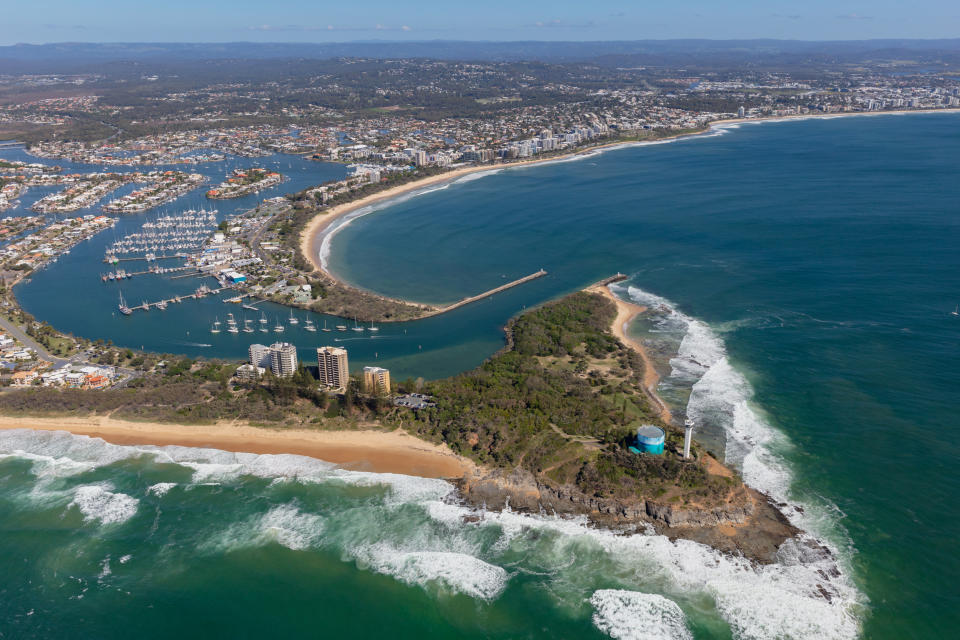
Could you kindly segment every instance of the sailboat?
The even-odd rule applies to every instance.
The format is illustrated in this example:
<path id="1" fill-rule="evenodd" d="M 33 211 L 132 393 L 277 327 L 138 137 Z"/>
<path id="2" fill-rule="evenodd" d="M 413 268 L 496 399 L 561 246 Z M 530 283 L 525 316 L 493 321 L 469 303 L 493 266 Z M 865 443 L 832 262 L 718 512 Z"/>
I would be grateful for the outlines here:
<path id="1" fill-rule="evenodd" d="M 212 326 L 211 331 L 212 334 L 219 334 L 221 331 L 220 327 L 220 323 L 219 321 L 215 321 Z"/>
<path id="2" fill-rule="evenodd" d="M 280 333 L 284 332 L 285 328 L 283 324 L 278 319 L 276 324 L 274 327 L 274 332 L 279 333 Z"/>
<path id="3" fill-rule="evenodd" d="M 376 332 L 379 331 L 379 327 L 376 327 L 371 319 L 371 323 L 369 328 L 367 329 L 372 332 Z"/>
<path id="4" fill-rule="evenodd" d="M 291 308 L 289 323 L 292 325 L 296 325 L 299 323 L 299 319 L 294 316 L 293 311 Z"/>
<path id="5" fill-rule="evenodd" d="M 266 319 L 265 313 L 262 313 L 261 317 L 259 320 L 260 324 L 266 325 L 268 322 L 267 317 Z"/>
<path id="6" fill-rule="evenodd" d="M 131 315 L 132 311 L 126 303 L 123 297 L 121 291 L 119 298 L 119 303 L 118 307 L 120 312 L 124 315 Z"/>
<path id="7" fill-rule="evenodd" d="M 322 329 L 323 332 L 331 332 L 332 330 L 327 327 L 327 323 L 325 319 L 324 324 L 324 325 Z"/>
<path id="8" fill-rule="evenodd" d="M 250 326 L 251 320 L 247 319 L 244 320 L 244 325 L 243 332 L 246 333 L 250 333 L 254 332 L 254 329 Z"/>
<path id="9" fill-rule="evenodd" d="M 360 332 L 364 331 L 364 328 L 359 326 L 357 323 L 357 319 L 355 316 L 355 324 L 352 330 L 356 332 Z"/>
<path id="10" fill-rule="evenodd" d="M 304 327 L 306 331 L 311 332 L 315 332 L 317 331 L 316 327 L 311 319 L 305 319 L 305 323 Z"/>
<path id="11" fill-rule="evenodd" d="M 959 303 L 953 312 L 951 312 L 951 315 L 956 316 L 960 316 L 960 305 Z"/>

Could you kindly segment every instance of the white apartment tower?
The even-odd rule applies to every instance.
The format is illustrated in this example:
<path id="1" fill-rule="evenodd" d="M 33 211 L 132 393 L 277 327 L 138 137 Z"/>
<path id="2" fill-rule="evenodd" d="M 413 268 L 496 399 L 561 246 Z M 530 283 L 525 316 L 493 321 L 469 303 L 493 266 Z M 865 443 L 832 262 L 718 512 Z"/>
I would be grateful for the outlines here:
<path id="1" fill-rule="evenodd" d="M 270 367 L 271 371 L 278 377 L 288 377 L 296 373 L 298 364 L 296 347 L 290 343 L 275 343 L 269 347 Z"/>
<path id="2" fill-rule="evenodd" d="M 248 351 L 249 359 L 249 363 L 255 367 L 258 367 L 266 369 L 271 367 L 270 348 L 261 344 L 251 344 Z"/>
<path id="3" fill-rule="evenodd" d="M 348 359 L 347 350 L 339 347 L 325 346 L 317 349 L 318 370 L 320 383 L 334 389 L 345 388 L 349 378 Z"/>

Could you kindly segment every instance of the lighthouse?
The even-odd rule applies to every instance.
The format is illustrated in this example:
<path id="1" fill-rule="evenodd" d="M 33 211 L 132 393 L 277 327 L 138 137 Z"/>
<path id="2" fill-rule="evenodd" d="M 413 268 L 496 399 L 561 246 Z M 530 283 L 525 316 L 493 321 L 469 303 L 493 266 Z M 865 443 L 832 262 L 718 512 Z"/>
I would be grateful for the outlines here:
<path id="1" fill-rule="evenodd" d="M 684 459 L 690 459 L 690 452 L 692 437 L 693 429 L 693 425 L 692 421 L 688 419 L 685 423 L 684 453 L 683 454 Z"/>

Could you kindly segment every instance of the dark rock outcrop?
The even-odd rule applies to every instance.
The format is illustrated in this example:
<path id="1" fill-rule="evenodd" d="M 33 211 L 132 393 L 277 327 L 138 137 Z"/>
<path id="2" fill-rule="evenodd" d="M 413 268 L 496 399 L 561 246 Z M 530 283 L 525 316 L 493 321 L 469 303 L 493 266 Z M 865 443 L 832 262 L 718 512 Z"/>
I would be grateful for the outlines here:
<path id="1" fill-rule="evenodd" d="M 708 508 L 672 505 L 638 497 L 634 500 L 627 500 L 589 496 L 573 485 L 554 486 L 544 483 L 527 470 L 515 469 L 510 472 L 495 469 L 480 476 L 469 476 L 460 481 L 460 498 L 473 506 L 496 510 L 508 507 L 517 511 L 563 515 L 587 515 L 595 525 L 618 530 L 635 530 L 639 527 L 652 526 L 655 531 L 672 539 L 683 538 L 706 544 L 724 552 L 741 555 L 759 563 L 773 562 L 780 546 L 799 532 L 766 496 L 745 486 L 734 492 L 726 503 Z"/>

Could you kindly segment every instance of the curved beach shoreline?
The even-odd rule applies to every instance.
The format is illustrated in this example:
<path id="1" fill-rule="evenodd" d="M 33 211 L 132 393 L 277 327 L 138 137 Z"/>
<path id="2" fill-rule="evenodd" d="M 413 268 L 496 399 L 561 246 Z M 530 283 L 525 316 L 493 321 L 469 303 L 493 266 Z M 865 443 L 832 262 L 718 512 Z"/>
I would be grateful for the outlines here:
<path id="1" fill-rule="evenodd" d="M 322 256 L 324 245 L 347 224 L 337 225 L 333 223 L 360 209 L 377 205 L 389 205 L 391 201 L 415 192 L 451 183 L 467 175 L 486 172 L 498 172 L 504 169 L 520 168 L 566 161 L 619 147 L 656 144 L 708 133 L 712 129 L 708 128 L 700 132 L 679 134 L 651 141 L 617 141 L 579 149 L 569 153 L 551 157 L 493 165 L 463 167 L 437 175 L 427 177 L 333 207 L 318 213 L 305 225 L 300 238 L 300 248 L 304 257 L 314 269 L 338 284 L 353 288 L 357 287 L 344 281 L 327 267 Z M 429 308 L 432 315 L 444 311 L 444 307 L 370 293 L 379 297 Z"/>
<path id="2" fill-rule="evenodd" d="M 77 435 L 101 439 L 112 444 L 127 445 L 180 446 L 259 454 L 294 454 L 320 459 L 353 470 L 392 473 L 430 478 L 458 479 L 469 473 L 476 473 L 477 466 L 471 461 L 456 455 L 445 445 L 435 445 L 402 431 L 352 430 L 317 430 L 257 427 L 246 423 L 224 422 L 213 425 L 188 425 L 125 421 L 102 416 L 53 418 L 0 416 L 0 430 L 26 429 L 49 431 L 65 431 Z"/>
<path id="3" fill-rule="evenodd" d="M 610 300 L 616 305 L 617 313 L 610 330 L 620 341 L 640 355 L 644 365 L 644 373 L 642 385 L 642 389 L 647 397 L 654 406 L 663 422 L 669 425 L 672 421 L 672 415 L 669 408 L 656 392 L 659 376 L 648 353 L 642 344 L 628 335 L 628 328 L 631 322 L 640 314 L 646 311 L 646 307 L 622 300 L 612 293 L 607 284 L 598 284 L 587 288 L 585 291 L 599 294 Z"/>
<path id="4" fill-rule="evenodd" d="M 354 289 L 362 289 L 346 282 L 328 267 L 322 253 L 328 248 L 333 236 L 350 222 L 339 225 L 332 224 L 359 209 L 376 205 L 389 206 L 390 202 L 409 194 L 416 196 L 415 192 L 454 182 L 466 175 L 568 161 L 621 147 L 656 145 L 713 133 L 719 130 L 737 127 L 744 124 L 774 123 L 815 119 L 828 119 L 863 116 L 881 116 L 960 113 L 960 109 L 937 109 L 933 110 L 902 110 L 875 112 L 852 112 L 774 116 L 762 118 L 737 118 L 711 122 L 704 130 L 691 133 L 687 132 L 648 141 L 640 140 L 620 141 L 600 144 L 552 157 L 492 165 L 462 167 L 442 174 L 426 177 L 319 212 L 306 224 L 301 234 L 299 246 L 304 257 L 315 270 L 334 283 Z M 429 310 L 425 317 L 443 312 L 445 307 L 421 303 L 415 301 L 364 291 L 379 298 L 422 307 Z"/>

